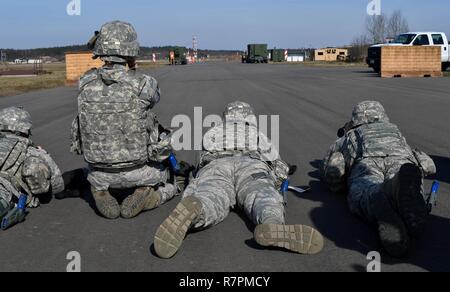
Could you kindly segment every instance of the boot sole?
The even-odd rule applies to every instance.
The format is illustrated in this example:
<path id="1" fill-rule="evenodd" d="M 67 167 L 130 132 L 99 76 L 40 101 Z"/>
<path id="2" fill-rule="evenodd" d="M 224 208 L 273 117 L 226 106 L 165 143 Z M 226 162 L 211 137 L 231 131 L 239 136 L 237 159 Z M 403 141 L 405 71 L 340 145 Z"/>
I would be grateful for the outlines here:
<path id="1" fill-rule="evenodd" d="M 138 194 L 134 194 L 125 199 L 126 200 L 122 203 L 121 210 L 121 216 L 126 219 L 130 219 L 135 217 L 141 213 L 144 209 L 148 198 L 150 194 L 148 190 L 142 191 L 144 190 L 138 190 L 141 192 Z"/>
<path id="2" fill-rule="evenodd" d="M 187 196 L 181 203 L 179 203 L 175 209 L 157 230 L 154 241 L 154 246 L 156 254 L 160 257 L 166 259 L 172 258 L 177 253 L 180 248 L 193 221 L 197 218 L 201 211 L 201 204 L 196 200 Z"/>
<path id="3" fill-rule="evenodd" d="M 161 205 L 162 196 L 158 191 L 152 190 L 149 196 L 146 200 L 144 208 L 144 210 L 151 210 L 155 209 Z"/>
<path id="4" fill-rule="evenodd" d="M 378 223 L 379 234 L 382 246 L 391 256 L 399 258 L 406 256 L 408 252 L 409 245 L 409 241 L 407 238 L 407 230 L 403 222 L 399 216 L 392 215 L 392 217 L 386 218 Z"/>
<path id="5" fill-rule="evenodd" d="M 405 256 L 408 252 L 409 244 L 408 232 L 404 223 L 400 216 L 394 210 L 387 199 L 384 193 L 381 193 L 376 196 L 384 196 L 384 198 L 380 198 L 376 207 L 378 213 L 377 215 L 378 229 L 380 240 L 383 247 L 387 253 L 394 257 L 400 258 Z"/>
<path id="6" fill-rule="evenodd" d="M 286 249 L 301 254 L 317 254 L 324 248 L 324 238 L 319 232 L 309 226 L 299 225 L 285 225 L 263 224 L 257 226 L 254 233 L 255 239 L 258 244 L 265 247 L 276 247 Z"/>
<path id="7" fill-rule="evenodd" d="M 408 230 L 413 237 L 418 237 L 422 234 L 428 215 L 426 204 L 421 192 L 421 188 L 422 174 L 420 169 L 416 166 L 412 164 L 403 165 L 399 174 L 400 192 L 399 190 L 398 206 L 400 214 L 404 221 Z"/>
<path id="8" fill-rule="evenodd" d="M 121 209 L 119 204 L 118 204 L 117 200 L 108 193 L 104 195 L 100 196 L 95 196 L 93 191 L 93 195 L 96 207 L 98 211 L 101 215 L 107 219 L 113 220 L 119 218 L 121 213 Z"/>

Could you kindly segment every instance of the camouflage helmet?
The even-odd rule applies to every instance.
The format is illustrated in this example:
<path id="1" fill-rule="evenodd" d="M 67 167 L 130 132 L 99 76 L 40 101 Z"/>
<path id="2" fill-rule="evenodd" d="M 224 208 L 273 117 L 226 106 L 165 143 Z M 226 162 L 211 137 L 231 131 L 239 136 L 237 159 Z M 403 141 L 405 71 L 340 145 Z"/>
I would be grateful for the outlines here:
<path id="1" fill-rule="evenodd" d="M 244 119 L 248 117 L 249 116 L 254 116 L 254 111 L 252 107 L 248 104 L 244 102 L 236 101 L 235 102 L 228 104 L 223 114 L 225 118 L 226 117 L 231 117 L 239 119 Z"/>
<path id="2" fill-rule="evenodd" d="M 24 134 L 28 136 L 30 133 L 32 126 L 31 116 L 27 111 L 22 108 L 18 107 L 11 107 L 0 110 L 0 131 L 4 131 L 17 132 Z"/>
<path id="3" fill-rule="evenodd" d="M 353 110 L 352 117 L 352 126 L 355 127 L 366 124 L 381 122 L 389 122 L 389 119 L 387 115 L 383 106 L 379 102 L 375 101 L 364 101 L 355 106 Z"/>
<path id="4" fill-rule="evenodd" d="M 93 47 L 93 53 L 95 57 L 101 57 L 104 61 L 119 62 L 126 62 L 126 58 L 138 56 L 140 47 L 137 38 L 137 32 L 131 24 L 120 21 L 112 21 L 114 22 L 109 22 L 103 25 L 101 29 L 90 43 L 91 47 Z"/>

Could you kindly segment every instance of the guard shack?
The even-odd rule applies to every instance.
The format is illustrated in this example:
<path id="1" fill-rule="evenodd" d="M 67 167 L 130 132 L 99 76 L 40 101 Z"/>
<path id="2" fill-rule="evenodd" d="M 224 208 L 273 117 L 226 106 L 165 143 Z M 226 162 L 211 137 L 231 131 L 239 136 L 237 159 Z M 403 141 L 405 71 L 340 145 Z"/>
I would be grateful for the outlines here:
<path id="1" fill-rule="evenodd" d="M 323 49 L 319 49 L 315 51 L 315 61 L 333 62 L 340 61 L 345 61 L 347 58 L 349 53 L 348 49 L 334 48 L 325 48 Z"/>
<path id="2" fill-rule="evenodd" d="M 66 84 L 71 85 L 76 84 L 83 75 L 88 71 L 94 68 L 99 68 L 103 66 L 104 62 L 99 59 L 92 59 L 92 52 L 85 51 L 83 52 L 72 52 L 66 53 L 65 59 L 66 61 Z"/>

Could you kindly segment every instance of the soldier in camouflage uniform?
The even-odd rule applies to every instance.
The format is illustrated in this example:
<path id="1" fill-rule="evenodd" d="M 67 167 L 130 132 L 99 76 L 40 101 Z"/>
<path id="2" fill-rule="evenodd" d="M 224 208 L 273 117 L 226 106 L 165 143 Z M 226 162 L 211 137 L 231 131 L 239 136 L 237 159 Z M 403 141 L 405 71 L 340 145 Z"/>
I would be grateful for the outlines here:
<path id="1" fill-rule="evenodd" d="M 283 182 L 288 178 L 289 166 L 282 160 L 269 141 L 262 133 L 258 133 L 256 118 L 251 106 L 242 102 L 234 102 L 227 106 L 224 116 L 224 122 L 210 129 L 204 137 L 204 142 L 198 174 L 185 191 L 181 202 L 160 227 L 155 235 L 155 251 L 161 258 L 171 258 L 179 249 L 189 229 L 204 229 L 219 224 L 228 216 L 230 209 L 238 208 L 243 210 L 256 226 L 254 234 L 256 242 L 262 246 L 274 246 L 305 254 L 314 254 L 320 252 L 323 247 L 323 236 L 311 227 L 299 225 L 285 225 L 285 208 L 282 195 L 279 191 Z"/>
<path id="2" fill-rule="evenodd" d="M 407 253 L 409 246 L 409 235 L 417 237 L 422 233 L 428 213 L 423 188 L 423 177 L 436 173 L 436 168 L 431 158 L 424 153 L 413 149 L 408 145 L 397 126 L 390 122 L 382 105 L 375 101 L 366 101 L 357 105 L 353 110 L 352 119 L 339 133 L 340 138 L 331 148 L 324 159 L 321 171 L 324 181 L 334 193 L 348 192 L 348 202 L 351 212 L 369 221 L 377 223 L 381 242 L 386 251 L 393 256 L 402 257 Z"/>
<path id="3" fill-rule="evenodd" d="M 39 197 L 44 195 L 61 193 L 64 189 L 64 182 L 60 170 L 54 161 L 46 151 L 39 147 L 36 147 L 30 139 L 32 123 L 30 114 L 21 108 L 16 107 L 12 107 L 0 110 L 0 221 L 5 214 L 16 205 L 21 194 L 27 195 L 27 207 L 35 208 L 40 205 Z"/>
<path id="4" fill-rule="evenodd" d="M 160 92 L 157 81 L 152 77 L 137 72 L 135 68 L 135 59 L 138 55 L 139 45 L 136 32 L 130 24 L 117 21 L 105 24 L 90 42 L 90 46 L 94 49 L 94 58 L 100 58 L 106 63 L 102 68 L 89 71 L 80 79 L 78 103 L 79 112 L 72 125 L 72 144 L 71 151 L 77 154 L 82 154 L 89 165 L 88 179 L 98 211 L 107 219 L 124 218 L 133 218 L 144 210 L 150 210 L 171 199 L 178 193 L 176 183 L 169 183 L 170 176 L 167 168 L 161 164 L 170 154 L 170 136 L 161 136 L 159 123 L 151 110 L 160 100 Z M 126 198 L 121 205 L 110 193 L 111 189 L 119 190 L 135 189 L 134 193 Z"/>

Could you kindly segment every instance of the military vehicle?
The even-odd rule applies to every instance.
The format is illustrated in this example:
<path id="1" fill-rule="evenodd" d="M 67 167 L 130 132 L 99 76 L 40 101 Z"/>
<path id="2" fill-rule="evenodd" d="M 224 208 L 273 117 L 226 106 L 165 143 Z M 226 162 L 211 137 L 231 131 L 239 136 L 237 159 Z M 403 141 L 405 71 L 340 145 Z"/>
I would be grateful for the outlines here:
<path id="1" fill-rule="evenodd" d="M 245 61 L 248 63 L 268 63 L 268 45 L 266 44 L 250 44 L 248 45 L 247 54 Z"/>
<path id="2" fill-rule="evenodd" d="M 170 63 L 173 65 L 187 65 L 188 61 L 187 60 L 187 50 L 184 48 L 176 48 L 175 50 L 170 53 Z"/>
<path id="3" fill-rule="evenodd" d="M 285 50 L 281 49 L 275 49 L 271 50 L 271 61 L 274 62 L 284 62 L 285 60 Z"/>

